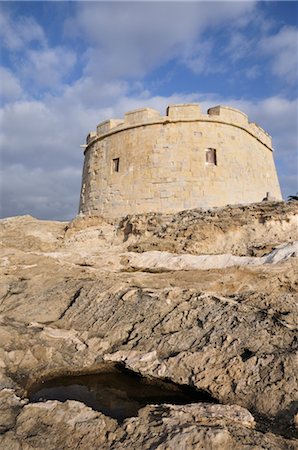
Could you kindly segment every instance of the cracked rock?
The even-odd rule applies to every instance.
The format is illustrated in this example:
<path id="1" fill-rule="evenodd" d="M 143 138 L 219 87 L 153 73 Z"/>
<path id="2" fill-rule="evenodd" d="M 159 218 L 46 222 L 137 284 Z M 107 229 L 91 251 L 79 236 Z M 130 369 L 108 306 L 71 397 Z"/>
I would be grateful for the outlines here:
<path id="1" fill-rule="evenodd" d="M 12 450 L 51 449 L 170 449 L 297 449 L 297 402 L 298 398 L 297 367 L 297 255 L 293 245 L 298 239 L 297 202 L 265 203 L 255 205 L 186 211 L 171 215 L 154 214 L 136 215 L 108 222 L 99 217 L 79 217 L 69 224 L 36 220 L 29 216 L 0 220 L 1 239 L 0 338 L 0 448 Z M 28 393 L 35 383 L 60 376 L 90 374 L 108 370 L 116 364 L 150 380 L 168 380 L 209 394 L 218 404 L 194 403 L 187 405 L 151 404 L 139 410 L 138 415 L 121 423 L 74 400 L 28 403 Z M 198 261 L 204 255 L 206 261 L 223 260 L 220 266 L 185 266 L 184 261 Z M 148 262 L 148 251 L 161 258 L 165 251 L 169 266 L 162 260 L 162 268 Z M 240 265 L 244 258 L 253 264 Z"/>

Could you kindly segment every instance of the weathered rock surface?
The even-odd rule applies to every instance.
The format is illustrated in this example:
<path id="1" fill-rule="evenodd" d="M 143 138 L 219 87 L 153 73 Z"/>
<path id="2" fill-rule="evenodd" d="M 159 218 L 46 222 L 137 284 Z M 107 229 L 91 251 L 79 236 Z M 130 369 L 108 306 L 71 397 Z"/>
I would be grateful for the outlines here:
<path id="1" fill-rule="evenodd" d="M 260 448 L 276 450 L 294 448 L 295 442 L 288 441 L 269 433 L 264 434 L 253 430 L 253 418 L 248 412 L 237 406 L 191 405 L 178 406 L 174 405 L 148 406 L 140 410 L 138 416 L 126 420 L 120 427 L 116 421 L 97 412 L 76 401 L 69 401 L 62 403 L 55 401 L 48 401 L 44 403 L 38 403 L 25 406 L 17 417 L 14 429 L 0 436 L 0 442 L 1 448 L 16 449 L 75 449 L 114 449 L 120 450 L 124 448 L 133 449 L 178 449 L 182 448 L 191 449 L 227 450 L 241 448 L 245 442 L 252 448 L 256 449 Z"/>
<path id="2" fill-rule="evenodd" d="M 240 256 L 263 256 L 280 244 L 297 240 L 297 228 L 298 224 L 297 211 L 297 206 L 295 202 L 281 202 L 275 203 L 266 202 L 245 206 L 229 206 L 225 208 L 215 208 L 211 210 L 187 210 L 173 215 L 153 214 L 128 216 L 120 222 L 120 232 L 125 234 L 125 238 L 128 242 L 128 250 L 141 252 L 158 250 L 174 253 L 205 254 L 218 254 L 229 253 Z"/>
<path id="3" fill-rule="evenodd" d="M 15 449 L 55 449 L 59 448 L 98 449 L 148 448 L 169 449 L 291 449 L 298 448 L 295 433 L 298 394 L 297 385 L 297 259 L 293 242 L 297 240 L 297 202 L 219 208 L 210 212 L 190 211 L 170 216 L 152 215 L 127 217 L 119 222 L 106 222 L 97 217 L 78 217 L 71 224 L 39 221 L 28 216 L 0 220 L 1 244 L 0 339 L 0 448 Z M 103 370 L 116 361 L 137 373 L 157 379 L 167 379 L 208 392 L 222 404 L 162 405 L 148 406 L 139 411 L 139 415 L 125 420 L 122 424 L 75 401 L 28 404 L 27 389 L 39 379 L 70 373 L 91 373 Z M 207 255 L 211 258 L 223 258 L 223 253 L 230 253 L 234 263 L 213 268 L 173 264 L 173 257 L 189 260 Z M 148 266 L 148 256 L 153 252 L 161 262 L 165 251 L 172 265 Z M 240 265 L 241 258 L 249 258 L 251 265 Z M 135 265 L 143 259 L 147 264 Z"/>
<path id="4" fill-rule="evenodd" d="M 284 261 L 294 256 L 298 256 L 298 241 L 280 246 L 266 255 L 259 257 L 235 256 L 230 254 L 212 255 L 203 255 L 177 254 L 166 252 L 155 251 L 139 253 L 134 253 L 130 252 L 123 256 L 122 261 L 122 265 L 128 270 L 163 271 L 196 270 L 220 269 L 235 266 L 258 266 L 264 264 L 274 264 L 280 261 Z"/>

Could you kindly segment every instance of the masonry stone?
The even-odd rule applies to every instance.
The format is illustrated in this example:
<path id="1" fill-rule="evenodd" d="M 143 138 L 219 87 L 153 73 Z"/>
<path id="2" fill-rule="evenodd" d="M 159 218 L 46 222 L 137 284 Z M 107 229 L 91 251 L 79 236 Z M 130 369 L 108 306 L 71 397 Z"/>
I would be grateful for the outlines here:
<path id="1" fill-rule="evenodd" d="M 217 106 L 209 109 L 207 114 L 202 114 L 198 104 L 169 105 L 166 116 L 161 116 L 159 112 L 150 108 L 139 109 L 125 114 L 124 119 L 111 119 L 98 124 L 96 132 L 88 133 L 86 145 L 79 212 L 85 214 L 98 214 L 108 218 L 118 217 L 130 214 L 152 212 L 172 213 L 185 209 L 202 207 L 206 208 L 231 204 L 259 202 L 269 197 L 278 200 L 282 199 L 274 162 L 271 136 L 254 123 L 250 123 L 246 114 L 234 108 L 226 106 Z"/>

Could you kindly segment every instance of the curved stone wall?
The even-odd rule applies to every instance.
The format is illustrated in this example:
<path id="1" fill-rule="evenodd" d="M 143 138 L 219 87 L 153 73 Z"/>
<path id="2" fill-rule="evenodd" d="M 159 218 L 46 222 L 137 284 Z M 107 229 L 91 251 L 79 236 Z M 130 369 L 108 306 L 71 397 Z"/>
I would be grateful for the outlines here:
<path id="1" fill-rule="evenodd" d="M 175 212 L 185 209 L 201 207 L 223 206 L 227 204 L 249 203 L 261 201 L 269 192 L 271 197 L 282 200 L 273 158 L 271 138 L 265 131 L 253 123 L 249 123 L 246 115 L 240 111 L 226 106 L 219 106 L 209 109 L 207 115 L 201 114 L 199 104 L 169 105 L 166 116 L 161 116 L 159 112 L 149 108 L 137 110 L 125 114 L 124 120 L 111 120 L 100 123 L 96 132 L 88 134 L 84 165 L 80 206 L 79 211 L 86 214 L 96 213 L 106 217 L 117 217 L 132 213 L 157 212 Z"/>

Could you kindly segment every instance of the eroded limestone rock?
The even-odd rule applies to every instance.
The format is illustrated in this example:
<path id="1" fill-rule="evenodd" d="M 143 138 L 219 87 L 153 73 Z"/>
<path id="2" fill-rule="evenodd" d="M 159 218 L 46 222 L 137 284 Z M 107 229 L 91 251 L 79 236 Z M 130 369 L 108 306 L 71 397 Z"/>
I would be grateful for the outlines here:
<path id="1" fill-rule="evenodd" d="M 127 218 L 120 223 L 103 221 L 99 218 L 79 218 L 69 225 L 43 222 L 27 217 L 10 219 L 0 222 L 2 253 L 0 264 L 2 283 L 0 293 L 0 425 L 0 448 L 16 449 L 99 448 L 106 449 L 140 448 L 289 449 L 296 448 L 295 433 L 297 391 L 297 258 L 294 252 L 279 261 L 274 260 L 277 250 L 272 254 L 273 264 L 224 267 L 205 270 L 169 270 L 155 274 L 148 266 L 132 272 L 121 263 L 121 255 L 147 250 L 175 252 L 181 256 L 206 254 L 213 255 L 229 252 L 235 257 L 263 258 L 280 245 L 288 243 L 289 249 L 298 238 L 296 226 L 297 204 L 267 204 L 237 207 L 207 212 L 191 211 L 172 216 L 150 215 Z M 209 393 L 218 401 L 220 405 L 148 406 L 139 411 L 139 415 L 120 424 L 78 402 L 27 404 L 26 393 L 32 383 L 43 378 L 69 374 L 94 373 L 116 362 L 142 375 L 189 385 Z M 134 258 L 147 257 L 138 252 Z"/>
<path id="2" fill-rule="evenodd" d="M 58 448 L 69 449 L 112 449 L 119 450 L 125 448 L 136 450 L 141 448 L 148 450 L 152 448 L 165 449 L 172 448 L 226 450 L 248 448 L 254 449 L 261 448 L 273 450 L 295 449 L 295 441 L 283 439 L 270 433 L 263 433 L 254 429 L 254 422 L 252 416 L 245 410 L 237 406 L 201 405 L 186 405 L 182 406 L 172 405 L 148 406 L 140 410 L 138 416 L 125 420 L 123 424 L 119 424 L 114 420 L 92 410 L 79 402 L 69 401 L 62 403 L 55 401 L 28 405 L 24 407 L 18 416 L 13 430 L 0 435 L 0 448 L 19 449 L 35 449 L 54 450 Z"/>

